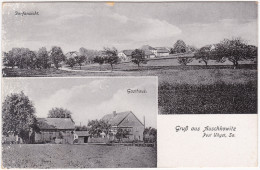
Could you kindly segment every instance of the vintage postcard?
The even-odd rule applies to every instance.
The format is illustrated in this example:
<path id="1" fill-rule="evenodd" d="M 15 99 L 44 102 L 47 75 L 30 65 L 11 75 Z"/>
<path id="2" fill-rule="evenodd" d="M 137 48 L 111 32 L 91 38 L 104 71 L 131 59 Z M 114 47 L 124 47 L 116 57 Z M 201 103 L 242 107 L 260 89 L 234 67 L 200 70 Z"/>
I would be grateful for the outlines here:
<path id="1" fill-rule="evenodd" d="M 155 2 L 64 2 L 3 2 L 2 7 L 2 121 L 3 128 L 2 139 L 3 150 L 2 157 L 4 167 L 23 168 L 38 168 L 143 167 L 171 168 L 176 167 L 257 167 L 257 141 L 258 133 L 257 94 L 258 18 L 258 1 L 187 1 Z M 9 108 L 18 113 L 22 112 L 19 102 L 11 106 L 10 100 L 14 97 L 25 98 L 29 104 L 34 103 L 30 121 L 38 121 L 32 130 L 12 122 L 18 122 L 24 117 L 7 117 Z M 51 151 L 34 162 L 30 160 L 30 152 L 23 151 L 45 148 L 47 145 Z M 120 121 L 127 121 L 129 115 L 133 124 L 119 128 Z M 26 160 L 12 160 L 10 155 L 25 155 Z M 62 153 L 69 153 L 67 158 L 58 158 Z M 115 99 L 114 103 L 101 104 L 102 102 Z M 55 96 L 58 92 L 62 93 L 63 97 Z M 120 92 L 125 95 L 117 96 L 115 92 Z M 100 81 L 106 84 L 94 84 Z M 74 93 L 67 89 L 75 89 Z M 67 160 L 71 156 L 76 159 Z M 26 138 L 21 137 L 26 132 Z M 74 157 L 81 154 L 80 158 Z M 103 146 L 110 149 L 102 149 Z M 19 126 L 19 131 L 15 130 Z"/>

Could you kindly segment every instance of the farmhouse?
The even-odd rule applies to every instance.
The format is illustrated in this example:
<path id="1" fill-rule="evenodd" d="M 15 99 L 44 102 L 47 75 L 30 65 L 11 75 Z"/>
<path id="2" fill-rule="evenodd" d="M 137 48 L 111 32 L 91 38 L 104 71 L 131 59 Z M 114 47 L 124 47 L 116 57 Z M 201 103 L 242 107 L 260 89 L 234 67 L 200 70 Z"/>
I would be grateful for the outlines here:
<path id="1" fill-rule="evenodd" d="M 150 51 L 156 56 L 157 56 L 157 49 L 152 47 L 148 45 L 144 45 L 140 48 L 145 51 L 149 50 Z"/>
<path id="2" fill-rule="evenodd" d="M 103 117 L 102 120 L 108 121 L 108 123 L 112 125 L 111 131 L 113 134 L 117 134 L 116 133 L 119 128 L 125 130 L 129 132 L 128 137 L 129 140 L 138 140 L 143 141 L 144 124 L 136 117 L 132 111 L 128 111 L 119 113 L 116 113 L 115 110 L 112 114 L 108 114 Z"/>
<path id="3" fill-rule="evenodd" d="M 74 139 L 74 135 L 75 123 L 69 118 L 37 118 L 38 124 L 40 131 L 41 132 L 37 133 L 36 132 L 32 134 L 34 138 L 34 142 L 37 143 L 67 143 L 72 144 Z"/>
<path id="4" fill-rule="evenodd" d="M 169 56 L 170 52 L 169 49 L 168 49 L 164 47 L 157 47 L 155 48 L 157 51 L 157 55 L 155 56 L 160 57 L 164 57 Z"/>
<path id="5" fill-rule="evenodd" d="M 134 50 L 124 50 L 120 52 L 119 51 L 118 56 L 122 63 L 123 62 L 127 62 L 131 61 L 131 55 L 133 51 Z"/>
<path id="6" fill-rule="evenodd" d="M 152 51 L 148 50 L 144 50 L 145 54 L 145 58 L 149 58 L 147 59 L 151 58 L 155 58 L 156 56 Z"/>

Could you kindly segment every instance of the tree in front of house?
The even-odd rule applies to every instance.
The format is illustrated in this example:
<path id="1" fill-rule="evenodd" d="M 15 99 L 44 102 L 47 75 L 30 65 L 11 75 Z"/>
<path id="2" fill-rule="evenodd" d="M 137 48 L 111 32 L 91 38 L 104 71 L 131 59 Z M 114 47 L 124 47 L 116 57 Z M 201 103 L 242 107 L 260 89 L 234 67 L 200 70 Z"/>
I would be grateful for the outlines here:
<path id="1" fill-rule="evenodd" d="M 145 51 L 140 49 L 136 49 L 132 52 L 131 57 L 132 57 L 131 61 L 139 66 L 138 67 L 139 69 L 140 65 L 141 64 L 146 64 L 147 62 L 145 56 Z"/>
<path id="2" fill-rule="evenodd" d="M 74 59 L 75 59 L 75 63 L 79 65 L 80 66 L 80 70 L 82 65 L 86 60 L 86 57 L 83 55 L 78 55 L 80 56 L 75 56 Z"/>
<path id="3" fill-rule="evenodd" d="M 71 58 L 66 59 L 66 63 L 69 67 L 73 68 L 75 66 L 76 62 L 75 58 L 71 57 Z"/>
<path id="4" fill-rule="evenodd" d="M 100 137 L 100 134 L 103 132 L 107 135 L 109 132 L 111 128 L 111 126 L 108 122 L 101 119 L 102 120 L 99 120 L 95 119 L 97 120 L 92 120 L 88 122 L 89 131 L 89 135 L 90 134 L 95 137 Z"/>
<path id="5" fill-rule="evenodd" d="M 208 64 L 208 59 L 209 61 L 212 57 L 212 53 L 211 48 L 212 50 L 212 45 L 206 45 L 208 46 L 201 47 L 194 55 L 195 59 L 199 60 L 199 62 L 204 62 L 207 67 Z"/>
<path id="6" fill-rule="evenodd" d="M 59 47 L 55 46 L 51 48 L 50 54 L 50 58 L 56 69 L 59 69 L 57 68 L 61 67 L 61 62 L 65 61 L 66 58 L 64 54 L 63 53 L 62 49 Z"/>
<path id="7" fill-rule="evenodd" d="M 96 56 L 93 60 L 94 63 L 98 63 L 100 67 L 100 71 L 101 71 L 101 67 L 104 63 L 105 61 L 104 57 L 100 56 Z"/>
<path id="8" fill-rule="evenodd" d="M 72 120 L 72 112 L 66 109 L 62 108 L 54 107 L 56 108 L 52 108 L 49 112 L 47 117 L 50 118 L 71 118 Z"/>
<path id="9" fill-rule="evenodd" d="M 150 127 L 147 128 L 147 126 L 144 130 L 143 137 L 144 135 L 144 141 L 147 142 L 153 142 L 157 141 L 157 129 Z"/>
<path id="10" fill-rule="evenodd" d="M 187 47 L 184 41 L 182 40 L 177 40 L 172 49 L 171 50 L 171 54 L 182 53 L 188 52 L 187 51 Z"/>
<path id="11" fill-rule="evenodd" d="M 234 68 L 237 68 L 239 64 L 238 62 L 244 60 L 252 59 L 257 57 L 257 47 L 248 45 L 247 44 L 245 41 L 240 38 L 235 38 L 231 39 L 225 39 L 216 45 L 216 47 L 213 54 L 216 59 L 216 61 L 221 62 L 225 61 L 226 59 L 232 62 L 234 66 Z"/>
<path id="12" fill-rule="evenodd" d="M 15 93 L 7 96 L 2 104 L 2 116 L 3 126 L 2 124 L 3 135 L 11 135 L 9 134 L 17 135 L 22 138 L 24 142 L 29 142 L 29 136 L 30 130 L 34 130 L 37 131 L 37 122 L 35 114 L 35 108 L 33 104 L 26 95 L 22 92 L 18 93 Z"/>
<path id="13" fill-rule="evenodd" d="M 111 71 L 113 71 L 113 65 L 117 64 L 119 61 L 118 53 L 117 49 L 113 47 L 114 48 L 109 49 L 111 48 L 104 48 L 104 54 L 105 62 L 109 64 L 110 64 L 111 68 Z"/>
<path id="14" fill-rule="evenodd" d="M 180 57 L 178 58 L 177 59 L 179 64 L 183 65 L 187 65 L 189 63 L 193 61 L 193 59 L 189 57 Z"/>

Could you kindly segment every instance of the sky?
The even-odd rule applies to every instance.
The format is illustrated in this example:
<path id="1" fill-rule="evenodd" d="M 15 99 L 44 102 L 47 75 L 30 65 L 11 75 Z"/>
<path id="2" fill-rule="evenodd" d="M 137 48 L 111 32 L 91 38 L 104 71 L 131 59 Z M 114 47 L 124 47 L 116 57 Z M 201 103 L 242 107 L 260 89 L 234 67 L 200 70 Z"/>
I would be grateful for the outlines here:
<path id="1" fill-rule="evenodd" d="M 72 113 L 72 117 L 76 124 L 77 125 L 87 125 L 89 120 L 100 119 L 106 114 L 110 114 L 114 111 L 118 112 L 131 111 L 138 117 L 141 122 L 145 119 L 146 126 L 156 128 L 157 126 L 156 120 L 158 111 L 157 96 L 157 77 L 127 78 L 114 78 L 109 78 L 18 78 L 14 79 L 10 78 L 3 79 L 2 94 L 3 95 L 2 100 L 4 101 L 5 97 L 13 93 L 20 93 L 22 90 L 34 104 L 36 111 L 36 116 L 42 118 L 47 117 L 48 111 L 55 107 L 61 107 L 70 110 Z M 127 93 L 127 89 L 133 89 L 146 90 L 148 93 Z"/>
<path id="2" fill-rule="evenodd" d="M 77 51 L 82 47 L 89 49 L 100 50 L 106 47 L 114 47 L 119 50 L 140 48 L 143 45 L 150 45 L 156 47 L 172 47 L 175 42 L 179 39 L 183 40 L 189 45 L 193 45 L 199 48 L 205 45 L 217 43 L 225 38 L 240 37 L 247 41 L 250 44 L 257 45 L 257 2 L 237 2 L 187 2 L 135 3 L 117 2 L 113 5 L 102 2 L 92 3 L 88 2 L 24 3 L 4 3 L 3 8 L 3 51 L 7 51 L 14 47 L 24 47 L 33 50 L 37 50 L 41 47 L 45 47 L 49 49 L 53 46 L 60 46 L 65 53 L 69 51 Z M 28 16 L 15 15 L 15 11 L 22 12 L 32 12 L 37 11 L 40 15 Z"/>

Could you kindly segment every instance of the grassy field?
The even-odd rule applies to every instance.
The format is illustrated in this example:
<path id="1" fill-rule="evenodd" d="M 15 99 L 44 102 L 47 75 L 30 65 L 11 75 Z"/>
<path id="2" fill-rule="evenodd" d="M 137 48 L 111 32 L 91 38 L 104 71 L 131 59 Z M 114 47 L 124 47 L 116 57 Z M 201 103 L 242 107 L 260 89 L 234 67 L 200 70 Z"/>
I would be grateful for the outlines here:
<path id="1" fill-rule="evenodd" d="M 22 145 L 3 145 L 2 158 L 3 164 L 3 168 L 106 168 L 118 168 L 133 167 L 137 168 L 142 167 L 157 167 L 157 153 L 155 148 L 149 147 L 121 146 L 90 145 L 78 145 L 38 144 L 24 144 Z"/>
<path id="2" fill-rule="evenodd" d="M 120 65 L 115 66 L 115 71 L 111 72 L 95 72 L 79 71 L 47 70 L 32 70 L 4 69 L 5 75 L 14 77 L 17 76 L 57 76 L 62 77 L 85 76 L 83 77 L 92 76 L 158 76 L 159 82 L 159 109 L 161 114 L 202 114 L 206 113 L 210 114 L 231 113 L 257 113 L 257 65 L 253 64 L 241 64 L 238 69 L 233 69 L 233 65 L 211 65 L 207 66 L 201 65 L 175 66 L 177 65 L 165 66 L 157 66 L 150 64 L 142 67 L 138 69 L 136 65 L 124 63 Z M 96 70 L 100 67 L 97 65 L 83 66 L 81 70 L 87 70 L 87 67 L 93 67 L 88 69 Z M 110 66 L 106 65 L 101 67 L 106 67 L 110 70 Z"/>

